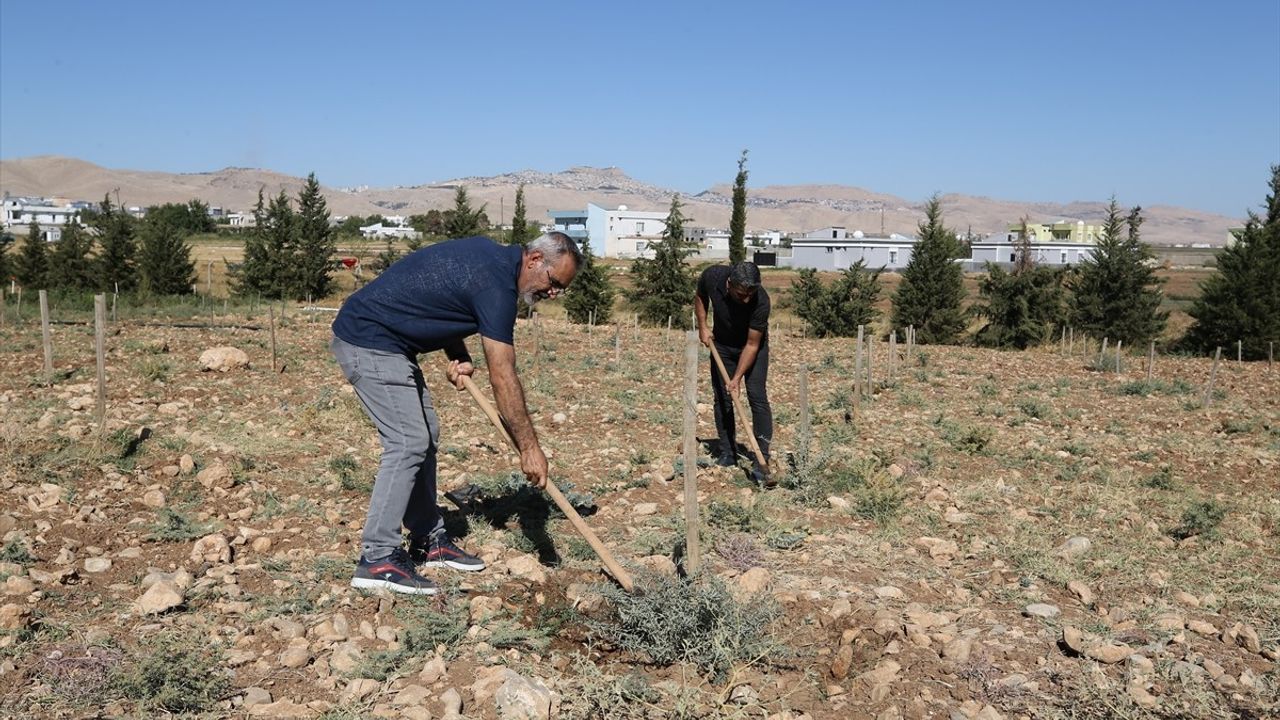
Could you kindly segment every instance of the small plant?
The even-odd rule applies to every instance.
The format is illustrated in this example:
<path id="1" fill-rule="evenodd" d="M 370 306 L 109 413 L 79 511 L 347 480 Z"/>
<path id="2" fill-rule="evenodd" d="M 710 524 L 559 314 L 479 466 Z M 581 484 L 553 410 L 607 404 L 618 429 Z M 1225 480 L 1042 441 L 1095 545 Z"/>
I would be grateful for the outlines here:
<path id="1" fill-rule="evenodd" d="M 344 454 L 331 459 L 328 464 L 328 469 L 338 476 L 340 487 L 347 491 L 358 490 L 366 492 L 372 487 L 371 483 L 361 475 L 361 468 L 357 460 L 351 456 Z"/>
<path id="2" fill-rule="evenodd" d="M 1169 535 L 1175 539 L 1182 540 L 1195 536 L 1212 537 L 1216 536 L 1216 530 L 1227 513 L 1227 508 L 1212 500 L 1205 500 L 1194 504 L 1184 511 L 1180 524 L 1169 531 Z"/>
<path id="3" fill-rule="evenodd" d="M 744 533 L 733 533 L 718 540 L 715 544 L 715 550 L 729 567 L 742 571 L 759 566 L 764 562 L 764 556 L 751 535 Z"/>
<path id="4" fill-rule="evenodd" d="M 353 674 L 354 677 L 368 678 L 383 681 L 396 675 L 412 661 L 436 650 L 438 645 L 451 647 L 461 642 L 467 631 L 467 612 L 456 596 L 456 588 L 446 588 L 445 592 L 422 604 L 410 604 L 396 611 L 404 625 L 398 637 L 399 647 L 394 650 L 378 651 L 367 655 Z"/>
<path id="5" fill-rule="evenodd" d="M 111 682 L 112 687 L 125 697 L 137 701 L 142 708 L 170 713 L 195 713 L 211 711 L 222 698 L 229 686 L 228 680 L 220 669 L 221 663 L 218 651 L 201 637 L 167 634 L 145 642 L 136 653 L 134 661 L 117 671 Z"/>
<path id="6" fill-rule="evenodd" d="M 1171 466 L 1165 465 L 1142 482 L 1145 487 L 1163 490 L 1170 490 L 1174 489 L 1174 479 Z"/>
<path id="7" fill-rule="evenodd" d="M 989 444 L 995 435 L 989 427 L 981 426 L 964 426 L 962 427 L 951 427 L 946 433 L 946 438 L 955 449 L 971 454 L 981 453 Z"/>
<path id="8" fill-rule="evenodd" d="M 139 372 L 146 379 L 150 381 L 163 383 L 169 380 L 172 370 L 172 366 L 167 360 L 157 357 L 145 358 L 140 364 Z"/>
<path id="9" fill-rule="evenodd" d="M 771 626 L 779 612 L 771 597 L 763 595 L 740 602 L 720 578 L 706 573 L 684 578 L 655 573 L 644 573 L 636 578 L 635 591 L 628 592 L 612 585 L 597 586 L 609 610 L 608 615 L 600 619 L 588 619 L 588 627 L 593 636 L 623 651 L 641 654 L 650 662 L 660 665 L 687 662 L 699 667 L 716 681 L 723 681 L 733 669 L 768 661 L 781 653 L 782 647 L 770 637 Z"/>
<path id="10" fill-rule="evenodd" d="M 761 510 L 754 506 L 749 508 L 737 503 L 724 502 L 713 499 L 707 508 L 707 523 L 712 527 L 743 532 L 748 532 L 762 528 L 765 524 L 765 519 Z"/>
<path id="11" fill-rule="evenodd" d="M 28 547 L 24 541 L 20 539 L 12 539 L 4 545 L 0 552 L 0 562 L 11 563 L 20 565 L 24 567 L 29 567 L 37 560 L 31 555 Z"/>
<path id="12" fill-rule="evenodd" d="M 168 507 L 159 509 L 157 521 L 151 527 L 151 532 L 147 537 L 148 541 L 159 542 L 183 542 L 197 539 L 206 535 L 213 529 L 211 525 L 201 525 L 194 522 L 185 514 Z"/>
<path id="13" fill-rule="evenodd" d="M 882 526 L 890 523 L 900 512 L 905 499 L 905 494 L 896 481 L 886 472 L 876 472 L 870 476 L 864 486 L 856 495 L 854 510 L 859 516 L 873 521 Z"/>
<path id="14" fill-rule="evenodd" d="M 1044 403 L 1038 400 L 1032 399 L 1025 399 L 1018 402 L 1018 407 L 1023 413 L 1032 418 L 1039 419 L 1045 418 L 1049 413 L 1049 407 Z"/>

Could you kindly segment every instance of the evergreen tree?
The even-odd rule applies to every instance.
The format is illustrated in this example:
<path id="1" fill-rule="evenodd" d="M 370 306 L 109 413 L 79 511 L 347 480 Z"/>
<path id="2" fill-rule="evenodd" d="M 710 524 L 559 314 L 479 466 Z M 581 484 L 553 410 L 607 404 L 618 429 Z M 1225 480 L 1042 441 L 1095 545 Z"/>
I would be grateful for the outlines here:
<path id="1" fill-rule="evenodd" d="M 7 284 L 14 274 L 14 268 L 12 260 L 9 254 L 9 250 L 15 241 L 13 236 L 9 232 L 0 231 L 0 284 Z"/>
<path id="2" fill-rule="evenodd" d="M 473 236 L 487 230 L 488 222 L 487 216 L 484 212 L 484 204 L 478 209 L 472 209 L 465 186 L 459 186 L 456 190 L 455 195 L 454 208 L 446 214 L 444 225 L 444 235 L 450 239 Z"/>
<path id="3" fill-rule="evenodd" d="M 1208 353 L 1218 346 L 1229 347 L 1238 341 L 1242 342 L 1242 357 L 1254 360 L 1267 358 L 1271 343 L 1280 342 L 1280 164 L 1271 167 L 1270 192 L 1266 198 L 1265 216 L 1260 218 L 1250 210 L 1245 227 L 1232 244 L 1217 254 L 1215 273 L 1201 283 L 1201 294 L 1189 311 L 1194 321 L 1183 341 L 1192 350 Z"/>
<path id="4" fill-rule="evenodd" d="M 235 283 L 236 291 L 241 294 L 256 293 L 270 299 L 279 299 L 293 295 L 297 277 L 293 264 L 296 247 L 296 217 L 283 190 L 265 208 L 263 194 L 261 190 L 254 210 L 255 226 L 246 238 L 244 261 L 236 274 Z"/>
<path id="5" fill-rule="evenodd" d="M 512 222 L 512 227 L 509 238 L 509 244 L 525 246 L 531 238 L 532 231 L 527 222 L 524 189 L 524 184 L 519 184 L 515 200 L 515 207 Z"/>
<path id="6" fill-rule="evenodd" d="M 333 256 L 337 249 L 335 232 L 330 225 L 330 215 L 314 173 L 310 173 L 299 195 L 299 207 L 296 218 L 296 238 L 295 267 L 297 284 L 294 291 L 298 299 L 319 299 L 327 296 L 332 288 Z"/>
<path id="7" fill-rule="evenodd" d="M 801 270 L 799 279 L 793 282 L 793 297 L 795 301 L 797 314 L 808 323 L 817 337 L 850 337 L 856 335 L 858 325 L 870 325 L 880 313 L 874 306 L 880 294 L 879 270 L 868 271 L 863 261 L 859 261 L 844 270 L 839 278 L 829 287 L 824 288 L 813 269 Z"/>
<path id="8" fill-rule="evenodd" d="M 95 264 L 95 272 L 98 290 L 104 292 L 115 292 L 117 287 L 122 293 L 135 289 L 137 279 L 135 262 L 136 246 L 134 220 L 122 207 L 112 207 L 109 195 L 104 198 L 99 214 L 94 215 L 95 228 L 98 234 L 99 250 Z"/>
<path id="9" fill-rule="evenodd" d="M 1064 282 L 1065 272 L 1029 263 L 1007 272 L 997 265 L 988 264 L 986 277 L 979 282 L 979 291 L 983 301 L 973 307 L 975 314 L 986 318 L 988 323 L 977 332 L 976 341 L 982 346 L 1024 349 L 1051 340 L 1056 330 L 1064 324 L 1066 312 Z"/>
<path id="10" fill-rule="evenodd" d="M 605 268 L 598 263 L 591 249 L 589 241 L 583 240 L 582 245 L 583 259 L 569 291 L 565 294 L 564 305 L 570 322 L 582 324 L 589 322 L 593 311 L 596 324 L 606 324 L 611 320 L 613 303 L 616 291 L 608 277 Z"/>
<path id="11" fill-rule="evenodd" d="M 732 198 L 732 211 L 730 223 L 730 237 L 729 241 L 730 263 L 735 264 L 746 260 L 745 237 L 746 215 L 746 184 L 748 173 L 744 167 L 747 160 L 747 150 L 743 150 L 738 165 L 738 170 L 735 180 Z"/>
<path id="12" fill-rule="evenodd" d="M 69 290 L 91 290 L 95 284 L 94 263 L 90 257 L 93 241 L 91 236 L 80 227 L 78 218 L 74 218 L 64 226 L 61 236 L 50 253 L 50 260 L 48 280 L 50 287 Z"/>
<path id="13" fill-rule="evenodd" d="M 901 283 L 893 296 L 892 324 L 896 327 L 915 326 L 916 340 L 923 344 L 947 344 L 956 342 L 966 326 L 965 313 L 962 303 L 965 296 L 962 268 L 954 261 L 961 256 L 961 246 L 954 233 L 943 226 L 940 199 L 935 195 L 928 200 L 925 207 L 926 218 L 919 226 L 920 237 L 913 250 L 911 258 L 902 273 Z"/>
<path id="14" fill-rule="evenodd" d="M 197 279 L 194 264 L 191 258 L 191 246 L 185 241 L 189 234 L 189 227 L 178 227 L 162 216 L 153 217 L 149 213 L 140 227 L 140 247 L 138 267 L 139 275 L 139 288 L 142 293 L 150 295 L 182 295 L 190 292 Z"/>
<path id="15" fill-rule="evenodd" d="M 1092 255 L 1080 263 L 1073 284 L 1072 314 L 1075 324 L 1091 336 L 1121 341 L 1130 346 L 1139 346 L 1158 336 L 1166 324 L 1168 313 L 1158 310 L 1164 296 L 1159 286 L 1163 281 L 1157 277 L 1151 261 L 1155 257 L 1150 248 L 1139 240 L 1140 208 L 1133 208 L 1126 222 L 1114 197 L 1109 205 L 1102 233 Z"/>
<path id="16" fill-rule="evenodd" d="M 49 258 L 46 242 L 38 223 L 33 221 L 29 226 L 28 233 L 16 263 L 16 276 L 19 283 L 29 289 L 48 289 Z"/>
<path id="17" fill-rule="evenodd" d="M 672 318 L 673 326 L 688 330 L 690 323 L 688 309 L 695 292 L 696 281 L 684 259 L 687 252 L 684 240 L 682 205 L 674 195 L 662 238 L 654 247 L 654 258 L 639 258 L 631 268 L 635 287 L 631 294 L 631 300 L 638 308 L 639 318 L 650 325 L 665 325 L 668 317 Z"/>

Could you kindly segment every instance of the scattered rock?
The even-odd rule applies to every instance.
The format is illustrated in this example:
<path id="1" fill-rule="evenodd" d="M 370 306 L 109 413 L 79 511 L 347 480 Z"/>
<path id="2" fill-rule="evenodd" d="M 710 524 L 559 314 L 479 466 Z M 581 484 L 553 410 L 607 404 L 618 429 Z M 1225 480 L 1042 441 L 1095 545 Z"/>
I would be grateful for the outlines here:
<path id="1" fill-rule="evenodd" d="M 186 601 L 183 593 L 172 581 L 162 580 L 151 585 L 142 596 L 135 601 L 135 606 L 138 611 L 145 615 L 160 614 L 181 606 Z"/>
<path id="2" fill-rule="evenodd" d="M 184 475 L 189 475 L 194 472 L 195 466 L 193 457 L 189 454 L 183 454 L 179 460 L 179 464 L 180 472 Z"/>
<path id="3" fill-rule="evenodd" d="M 332 669 L 341 673 L 348 673 L 354 670 L 362 662 L 364 655 L 359 646 L 352 641 L 348 641 L 339 644 L 335 647 L 329 662 Z"/>
<path id="4" fill-rule="evenodd" d="M 453 688 L 449 688 L 440 697 L 443 708 L 443 712 L 441 720 L 460 720 L 461 716 L 462 700 L 461 696 L 457 689 Z"/>
<path id="5" fill-rule="evenodd" d="M 1192 608 L 1198 608 L 1200 605 L 1200 600 L 1196 596 L 1184 591 L 1177 591 L 1172 594 L 1173 599 L 1179 603 Z"/>
<path id="6" fill-rule="evenodd" d="M 1043 603 L 1032 603 L 1023 608 L 1023 613 L 1025 616 L 1043 619 L 1049 619 L 1059 616 L 1061 613 L 1060 609 L 1055 605 Z"/>
<path id="7" fill-rule="evenodd" d="M 353 702 L 362 702 L 381 689 L 381 683 L 376 680 L 365 678 L 357 678 L 352 680 L 348 683 L 341 696 L 343 701 L 348 703 Z"/>
<path id="8" fill-rule="evenodd" d="M 304 667 L 311 661 L 311 654 L 304 639 L 301 644 L 293 645 L 286 648 L 279 656 L 278 661 L 281 666 L 294 669 Z"/>
<path id="9" fill-rule="evenodd" d="M 436 655 L 426 662 L 423 669 L 418 676 L 418 681 L 427 686 L 433 684 L 447 675 L 447 667 L 442 657 Z"/>
<path id="10" fill-rule="evenodd" d="M 905 596 L 902 590 L 893 586 L 882 586 L 874 589 L 873 592 L 878 598 L 885 599 L 901 599 Z"/>
<path id="11" fill-rule="evenodd" d="M 960 636 L 944 644 L 941 656 L 958 664 L 967 663 L 971 655 L 973 642 L 972 638 L 964 636 Z"/>
<path id="12" fill-rule="evenodd" d="M 658 509 L 658 504 L 651 502 L 650 502 L 636 504 L 633 509 L 633 515 L 639 517 L 653 515 L 657 513 Z"/>
<path id="13" fill-rule="evenodd" d="M 826 499 L 831 508 L 838 511 L 845 512 L 850 511 L 851 505 L 849 501 L 838 496 L 831 496 Z"/>
<path id="14" fill-rule="evenodd" d="M 25 628 L 29 624 L 31 617 L 31 612 L 26 606 L 15 604 L 6 604 L 0 607 L 0 630 L 20 630 Z"/>
<path id="15" fill-rule="evenodd" d="M 1216 627 L 1212 624 L 1208 622 L 1200 620 L 1189 620 L 1186 625 L 1187 629 L 1200 635 L 1207 636 L 1216 635 L 1218 632 Z"/>
<path id="16" fill-rule="evenodd" d="M 108 571 L 112 566 L 112 562 L 109 558 L 101 557 L 93 557 L 91 558 L 86 558 L 83 563 L 84 570 L 89 573 L 100 573 Z"/>
<path id="17" fill-rule="evenodd" d="M 749 706 L 758 705 L 760 700 L 759 693 L 750 684 L 741 684 L 732 689 L 728 699 L 730 704 L 745 706 Z"/>
<path id="18" fill-rule="evenodd" d="M 1094 596 L 1092 590 L 1084 583 L 1080 581 L 1074 580 L 1067 583 L 1067 589 L 1079 599 L 1081 603 L 1087 606 L 1091 606 L 1094 601 Z"/>
<path id="19" fill-rule="evenodd" d="M 769 584 L 771 580 L 771 573 L 767 569 L 760 567 L 755 567 L 748 570 L 737 578 L 737 586 L 744 594 L 753 595 L 762 592 Z"/>
<path id="20" fill-rule="evenodd" d="M 496 692 L 494 698 L 499 718 L 503 720 L 547 720 L 554 715 L 559 703 L 559 695 L 553 692 L 538 678 L 527 678 L 513 672 Z"/>
<path id="21" fill-rule="evenodd" d="M 219 533 L 212 533 L 196 541 L 190 554 L 190 562 L 197 563 L 207 562 L 213 564 L 225 564 L 231 562 L 232 552 L 227 539 Z"/>
<path id="22" fill-rule="evenodd" d="M 567 415 L 562 412 L 556 412 L 552 417 L 552 422 L 557 425 L 563 425 L 567 420 Z"/>
<path id="23" fill-rule="evenodd" d="M 833 678 L 838 681 L 842 681 L 847 677 L 853 661 L 853 647 L 850 643 L 840 647 L 831 666 L 830 673 Z"/>
<path id="24" fill-rule="evenodd" d="M 643 566 L 656 573 L 667 576 L 674 576 L 678 573 L 675 563 L 667 555 L 650 555 L 639 559 L 638 563 Z"/>
<path id="25" fill-rule="evenodd" d="M 1070 558 L 1080 556 L 1088 552 L 1091 548 L 1092 544 L 1089 538 L 1082 536 L 1074 536 L 1069 538 L 1058 547 L 1057 551 L 1059 555 Z"/>
<path id="26" fill-rule="evenodd" d="M 250 708 L 249 715 L 253 717 L 280 718 L 309 718 L 317 714 L 306 705 L 301 705 L 287 699 L 271 703 L 256 705 Z"/>
<path id="27" fill-rule="evenodd" d="M 1134 703 L 1143 708 L 1152 708 L 1158 705 L 1159 700 L 1144 687 L 1141 682 L 1131 682 L 1128 687 L 1127 691 L 1130 698 Z"/>
<path id="28" fill-rule="evenodd" d="M 224 489 L 231 489 L 234 485 L 234 479 L 229 468 L 219 459 L 209 466 L 200 471 L 197 475 L 197 480 L 203 486 L 209 489 L 217 488 Z"/>
<path id="29" fill-rule="evenodd" d="M 505 562 L 508 573 L 516 577 L 536 583 L 544 583 L 547 578 L 546 571 L 533 555 L 521 555 Z"/>
<path id="30" fill-rule="evenodd" d="M 146 506 L 154 508 L 161 508 L 165 506 L 167 501 L 166 497 L 163 491 L 157 489 L 153 489 L 144 493 L 142 497 L 142 503 Z"/>
<path id="31" fill-rule="evenodd" d="M 1122 643 L 1099 642 L 1085 647 L 1083 654 L 1087 657 L 1102 663 L 1113 664 L 1121 662 L 1128 658 L 1133 652 L 1132 648 Z"/>
<path id="32" fill-rule="evenodd" d="M 481 624 L 502 612 L 503 608 L 502 600 L 498 597 L 478 595 L 470 599 L 469 608 L 469 624 L 474 625 Z"/>
<path id="33" fill-rule="evenodd" d="M 399 691 L 391 701 L 391 704 L 397 706 L 419 706 L 424 704 L 431 696 L 431 691 L 427 688 L 421 685 L 411 684 Z"/>
<path id="34" fill-rule="evenodd" d="M 246 688 L 243 692 L 243 706 L 249 707 L 268 704 L 272 702 L 272 697 L 270 692 L 263 688 L 257 686 Z"/>
<path id="35" fill-rule="evenodd" d="M 203 352 L 198 360 L 202 371 L 209 371 L 226 372 L 230 370 L 249 367 L 249 359 L 247 354 L 235 347 L 225 346 L 207 349 Z"/>

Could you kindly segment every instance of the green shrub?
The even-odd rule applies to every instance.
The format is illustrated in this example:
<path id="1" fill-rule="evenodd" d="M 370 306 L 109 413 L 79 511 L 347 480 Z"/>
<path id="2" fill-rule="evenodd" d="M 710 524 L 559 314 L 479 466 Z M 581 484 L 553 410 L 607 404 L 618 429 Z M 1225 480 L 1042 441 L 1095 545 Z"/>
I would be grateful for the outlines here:
<path id="1" fill-rule="evenodd" d="M 1169 531 L 1169 535 L 1176 539 L 1181 540 L 1196 536 L 1212 537 L 1216 535 L 1216 530 L 1227 513 L 1227 508 L 1212 500 L 1208 500 L 1195 503 L 1184 511 L 1180 524 Z"/>
<path id="2" fill-rule="evenodd" d="M 200 538 L 212 531 L 212 526 L 195 524 L 185 513 L 166 507 L 160 509 L 157 515 L 157 522 L 151 525 L 151 532 L 145 539 L 155 542 L 184 542 Z"/>
<path id="3" fill-rule="evenodd" d="M 739 601 L 720 578 L 709 574 L 700 574 L 686 578 L 646 572 L 637 575 L 633 593 L 612 585 L 598 586 L 609 611 L 604 618 L 587 620 L 592 636 L 623 651 L 640 654 L 653 664 L 664 665 L 685 662 L 695 665 L 720 682 L 736 667 L 769 661 L 780 654 L 782 646 L 770 637 L 770 627 L 780 612 L 771 597 L 763 595 Z"/>
<path id="4" fill-rule="evenodd" d="M 35 558 L 31 555 L 28 547 L 26 543 L 19 539 L 12 539 L 4 545 L 0 552 L 0 562 L 12 563 L 27 567 L 35 563 Z"/>
<path id="5" fill-rule="evenodd" d="M 229 688 L 228 678 L 219 669 L 221 662 L 218 650 L 214 648 L 202 637 L 166 634 L 145 642 L 135 653 L 134 661 L 125 665 L 116 672 L 111 683 L 114 689 L 125 697 L 135 701 L 143 708 L 171 713 L 205 712 L 213 710 Z"/>

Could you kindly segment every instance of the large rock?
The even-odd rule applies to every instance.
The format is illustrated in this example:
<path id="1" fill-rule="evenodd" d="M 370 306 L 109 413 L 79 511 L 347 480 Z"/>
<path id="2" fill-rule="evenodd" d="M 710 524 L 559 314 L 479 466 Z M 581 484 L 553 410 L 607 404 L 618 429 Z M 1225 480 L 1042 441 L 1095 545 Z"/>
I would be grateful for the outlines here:
<path id="1" fill-rule="evenodd" d="M 556 713 L 559 703 L 559 695 L 551 691 L 542 680 L 536 678 L 528 678 L 513 672 L 497 691 L 494 698 L 499 718 L 503 720 L 548 720 Z"/>
<path id="2" fill-rule="evenodd" d="M 198 360 L 202 370 L 209 371 L 225 372 L 231 370 L 249 367 L 249 359 L 247 354 L 235 347 L 225 346 L 211 348 L 204 351 Z"/>
<path id="3" fill-rule="evenodd" d="M 286 699 L 271 703 L 255 705 L 249 709 L 249 716 L 254 717 L 277 718 L 310 718 L 317 714 L 306 705 L 298 704 Z"/>
<path id="4" fill-rule="evenodd" d="M 29 624 L 31 616 L 30 610 L 26 606 L 15 604 L 6 604 L 0 607 L 0 629 L 7 630 L 20 630 L 24 628 Z"/>
<path id="5" fill-rule="evenodd" d="M 228 489 L 234 486 L 234 479 L 230 470 L 221 460 L 217 460 L 212 464 L 200 471 L 197 475 L 197 479 L 202 486 L 211 489 L 215 488 Z"/>
<path id="6" fill-rule="evenodd" d="M 762 592 L 769 584 L 771 580 L 771 574 L 767 569 L 759 567 L 755 567 L 748 570 L 737 579 L 738 588 L 745 594 L 752 595 Z"/>
<path id="7" fill-rule="evenodd" d="M 225 537 L 218 533 L 213 533 L 203 537 L 196 541 L 190 554 L 190 560 L 194 563 L 208 562 L 212 564 L 225 564 L 230 562 L 232 558 L 232 552 L 229 544 Z"/>
<path id="8" fill-rule="evenodd" d="M 506 562 L 507 571 L 513 576 L 536 583 L 544 583 L 547 578 L 546 571 L 533 555 L 520 555 Z"/>
<path id="9" fill-rule="evenodd" d="M 146 615 L 159 614 L 181 606 L 185 601 L 184 593 L 172 581 L 160 580 L 151 585 L 144 594 L 135 601 L 135 606 L 138 611 Z"/>

